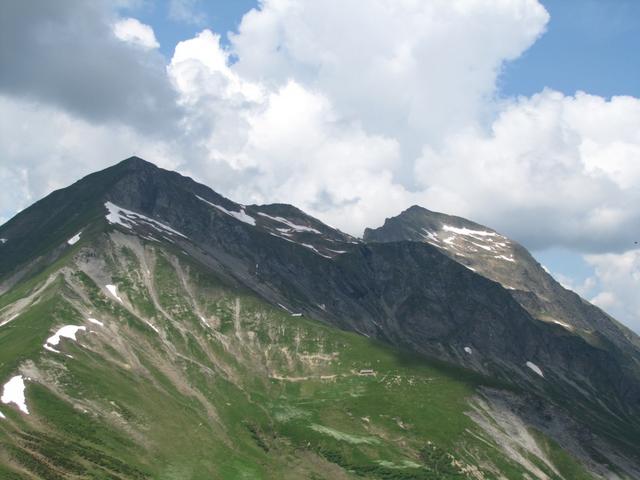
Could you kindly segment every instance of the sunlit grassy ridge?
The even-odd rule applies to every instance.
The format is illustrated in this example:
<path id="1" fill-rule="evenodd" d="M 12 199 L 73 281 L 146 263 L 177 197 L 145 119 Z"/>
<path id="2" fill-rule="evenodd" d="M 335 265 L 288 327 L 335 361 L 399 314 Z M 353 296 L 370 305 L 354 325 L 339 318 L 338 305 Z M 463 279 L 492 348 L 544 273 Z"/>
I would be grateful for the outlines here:
<path id="1" fill-rule="evenodd" d="M 0 329 L 0 381 L 20 372 L 26 379 L 29 416 L 8 405 L 0 405 L 7 418 L 0 421 L 0 461 L 2 478 L 151 478 L 156 479 L 315 478 L 445 479 L 466 478 L 522 478 L 526 468 L 514 460 L 467 415 L 477 387 L 487 381 L 467 372 L 408 356 L 361 336 L 336 329 L 273 307 L 221 275 L 207 271 L 182 252 L 154 242 L 146 243 L 120 234 L 100 235 L 87 239 L 52 268 L 0 298 L 0 309 L 32 295 L 17 317 Z M 590 478 L 573 459 L 537 433 L 546 452 L 543 460 L 524 450 L 521 455 L 549 478 Z M 57 354 L 43 349 L 43 343 L 59 326 L 86 325 L 77 342 L 64 338 Z M 105 284 L 116 285 L 123 304 L 107 292 Z M 88 322 L 88 318 L 98 319 L 104 326 Z"/>

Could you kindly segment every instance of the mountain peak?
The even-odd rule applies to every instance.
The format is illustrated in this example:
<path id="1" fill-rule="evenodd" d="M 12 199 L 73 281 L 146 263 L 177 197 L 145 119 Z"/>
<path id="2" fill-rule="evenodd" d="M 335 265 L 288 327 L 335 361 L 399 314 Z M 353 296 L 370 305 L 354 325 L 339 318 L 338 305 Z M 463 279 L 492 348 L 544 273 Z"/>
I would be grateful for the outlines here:
<path id="1" fill-rule="evenodd" d="M 142 236 L 152 238 L 152 233 L 160 225 L 167 227 L 165 232 L 175 230 L 199 237 L 206 228 L 212 228 L 215 235 L 227 228 L 244 230 L 244 235 L 261 237 L 267 235 L 298 246 L 322 257 L 333 258 L 350 248 L 356 239 L 324 224 L 294 206 L 285 204 L 257 205 L 242 205 L 222 196 L 210 188 L 176 172 L 164 169 L 137 156 L 132 156 L 107 168 L 84 177 L 68 187 L 54 192 L 36 203 L 0 227 L 0 238 L 4 239 L 0 261 L 0 279 L 46 251 L 61 253 L 65 250 L 51 247 L 66 244 L 67 240 L 80 232 L 91 228 L 99 232 L 110 219 L 118 218 L 129 232 L 135 231 Z"/>
<path id="2" fill-rule="evenodd" d="M 401 215 L 405 213 L 422 212 L 429 212 L 429 210 L 419 205 L 415 204 L 406 209 L 402 212 L 399 214 Z"/>
<path id="3" fill-rule="evenodd" d="M 124 166 L 137 169 L 140 168 L 159 168 L 154 164 L 140 157 L 134 155 L 123 160 L 115 166 Z"/>
<path id="4" fill-rule="evenodd" d="M 447 228 L 459 228 L 497 233 L 489 228 L 464 218 L 430 210 L 418 205 L 413 205 L 394 217 L 386 218 L 382 227 L 365 229 L 363 240 L 371 242 L 381 242 L 411 240 L 425 241 L 429 234 Z"/>
<path id="5" fill-rule="evenodd" d="M 387 218 L 381 227 L 365 230 L 363 241 L 381 243 L 408 241 L 429 244 L 455 261 L 476 273 L 500 284 L 534 317 L 546 323 L 558 325 L 566 330 L 583 332 L 604 331 L 621 349 L 626 350 L 629 345 L 627 337 L 633 338 L 632 343 L 638 345 L 637 337 L 628 333 L 627 329 L 606 319 L 606 314 L 563 287 L 548 273 L 522 245 L 490 228 L 461 217 L 431 211 L 415 204 L 395 217 Z"/>

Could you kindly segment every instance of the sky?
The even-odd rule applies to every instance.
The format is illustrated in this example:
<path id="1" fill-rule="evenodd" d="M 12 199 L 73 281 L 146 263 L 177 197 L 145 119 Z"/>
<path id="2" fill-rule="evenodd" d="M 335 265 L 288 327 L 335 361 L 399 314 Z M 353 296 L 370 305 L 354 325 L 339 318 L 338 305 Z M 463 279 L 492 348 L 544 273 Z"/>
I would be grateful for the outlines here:
<path id="1" fill-rule="evenodd" d="M 414 204 L 468 218 L 491 227 L 521 242 L 563 283 L 640 332 L 640 221 L 640 54 L 640 2 L 629 0 L 238 0 L 126 0 L 66 1 L 26 0 L 0 4 L 0 224 L 51 191 L 134 154 L 189 176 L 242 203 L 287 202 L 355 236 Z"/>

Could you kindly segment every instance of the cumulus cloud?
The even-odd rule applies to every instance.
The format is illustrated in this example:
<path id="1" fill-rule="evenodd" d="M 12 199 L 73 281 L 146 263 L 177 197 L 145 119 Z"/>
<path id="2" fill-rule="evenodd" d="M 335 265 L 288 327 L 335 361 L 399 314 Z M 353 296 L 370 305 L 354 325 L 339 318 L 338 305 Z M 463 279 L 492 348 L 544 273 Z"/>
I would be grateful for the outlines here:
<path id="1" fill-rule="evenodd" d="M 172 144 L 140 135 L 135 129 L 125 126 L 97 125 L 72 115 L 57 107 L 39 105 L 29 101 L 0 96 L 0 151 L 3 155 L 0 163 L 0 217 L 7 220 L 14 214 L 53 190 L 67 186 L 71 182 L 98 169 L 105 168 L 122 159 L 135 154 L 152 159 L 165 168 L 175 169 L 178 165 L 175 160 L 177 147 L 172 150 Z"/>
<path id="2" fill-rule="evenodd" d="M 607 254 L 589 255 L 584 258 L 595 268 L 595 275 L 590 279 L 593 284 L 590 289 L 592 296 L 590 300 L 636 331 L 640 333 L 640 298 L 637 294 L 640 290 L 640 249 L 634 249 L 621 254 Z"/>
<path id="3" fill-rule="evenodd" d="M 344 2 L 340 0 L 314 1 L 269 0 L 262 3 L 261 8 L 245 14 L 236 35 L 231 36 L 232 49 L 239 59 L 234 69 L 247 78 L 279 86 L 294 78 L 304 86 L 319 90 L 329 97 L 340 114 L 348 118 L 357 118 L 366 130 L 399 138 L 410 154 L 425 141 L 435 142 L 444 134 L 492 110 L 485 100 L 493 96 L 497 76 L 504 61 L 516 58 L 542 34 L 549 17 L 544 8 L 535 0 L 512 0 L 493 2 L 461 0 Z"/>
<path id="4" fill-rule="evenodd" d="M 341 117 L 326 96 L 303 86 L 293 79 L 281 85 L 269 87 L 259 82 L 244 79 L 229 65 L 229 53 L 221 48 L 219 36 L 206 30 L 195 38 L 178 44 L 169 67 L 169 73 L 180 95 L 181 104 L 189 112 L 184 132 L 195 132 L 190 148 L 199 148 L 200 154 L 185 166 L 186 170 L 210 184 L 219 186 L 223 170 L 221 191 L 246 202 L 261 202 L 274 201 L 291 202 L 320 215 L 327 221 L 350 227 L 339 217 L 348 212 L 351 224 L 358 222 L 363 224 L 374 209 L 380 214 L 394 214 L 397 203 L 384 201 L 384 193 L 405 195 L 403 188 L 392 183 L 392 174 L 400 159 L 398 140 L 380 135 L 367 134 L 358 122 Z"/>
<path id="5" fill-rule="evenodd" d="M 573 96 L 566 96 L 558 92 L 547 90 L 539 94 L 507 103 L 487 132 L 473 127 L 448 137 L 440 149 L 427 146 L 415 166 L 416 176 L 425 190 L 424 202 L 436 208 L 470 216 L 516 236 L 532 248 L 563 246 L 589 251 L 623 250 L 629 248 L 640 229 L 640 213 L 636 207 L 640 202 L 640 131 L 636 127 L 640 122 L 640 100 L 632 97 L 614 97 L 609 100 L 580 92 Z"/>
<path id="6" fill-rule="evenodd" d="M 383 1 L 367 3 L 367 15 L 362 15 L 362 3 L 354 2 L 321 4 L 313 2 L 272 0 L 245 15 L 236 34 L 231 36 L 231 51 L 221 50 L 218 36 L 208 31 L 178 46 L 169 70 L 192 119 L 207 118 L 209 130 L 199 140 L 207 143 L 206 156 L 199 163 L 225 164 L 243 180 L 226 191 L 244 200 L 292 201 L 342 228 L 358 234 L 366 227 L 424 198 L 414 187 L 413 164 L 425 141 L 438 143 L 445 134 L 470 123 L 475 124 L 491 111 L 496 78 L 504 61 L 519 56 L 543 31 L 549 15 L 536 1 L 512 0 L 497 3 L 449 1 L 391 3 Z M 204 173 L 209 170 L 190 164 L 189 169 Z M 392 198 L 380 202 L 380 195 L 387 192 Z M 238 59 L 232 66 L 228 60 L 231 53 Z M 188 121 L 190 131 L 195 123 Z"/>
<path id="7" fill-rule="evenodd" d="M 156 39 L 153 29 L 148 25 L 142 23 L 138 20 L 134 18 L 126 18 L 118 21 L 114 24 L 113 31 L 116 37 L 122 41 L 129 42 L 147 49 L 159 48 L 159 44 Z"/>

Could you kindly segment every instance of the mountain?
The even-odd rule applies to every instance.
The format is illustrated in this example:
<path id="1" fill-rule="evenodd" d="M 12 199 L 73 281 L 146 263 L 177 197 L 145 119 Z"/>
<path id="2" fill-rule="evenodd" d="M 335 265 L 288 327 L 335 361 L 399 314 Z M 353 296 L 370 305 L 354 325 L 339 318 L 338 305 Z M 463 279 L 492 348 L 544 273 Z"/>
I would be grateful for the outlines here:
<path id="1" fill-rule="evenodd" d="M 478 224 L 414 207 L 357 240 L 286 204 L 241 205 L 188 178 L 133 157 L 45 197 L 0 227 L 0 380 L 4 386 L 0 407 L 0 471 L 4 478 L 516 478 L 640 478 L 640 372 L 638 338 L 601 311 L 561 287 L 518 244 Z"/>
<path id="2" fill-rule="evenodd" d="M 638 361 L 639 337 L 598 308 L 561 286 L 532 256 L 523 246 L 491 229 L 463 218 L 430 211 L 418 206 L 413 206 L 396 217 L 387 219 L 381 228 L 365 230 L 364 240 L 368 242 L 394 242 L 406 240 L 430 244 L 452 259 L 471 270 L 500 284 L 509 291 L 513 298 L 535 318 L 548 323 L 554 323 L 566 329 L 590 337 L 599 337 L 597 341 L 610 341 Z"/>

